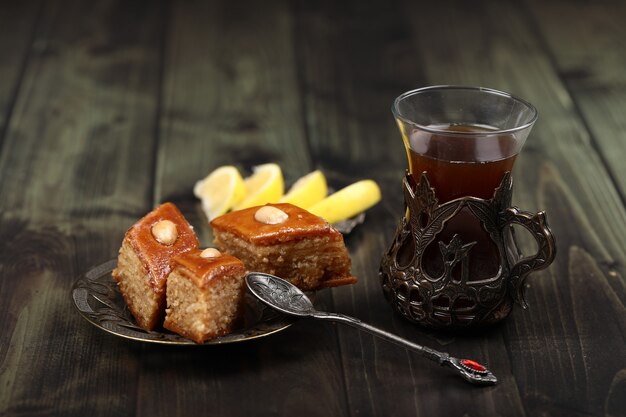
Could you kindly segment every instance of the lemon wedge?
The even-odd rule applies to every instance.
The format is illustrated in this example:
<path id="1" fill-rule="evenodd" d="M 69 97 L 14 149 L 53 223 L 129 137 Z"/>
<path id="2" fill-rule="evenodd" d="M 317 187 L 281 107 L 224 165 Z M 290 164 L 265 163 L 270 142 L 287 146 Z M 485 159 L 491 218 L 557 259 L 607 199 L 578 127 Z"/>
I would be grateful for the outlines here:
<path id="1" fill-rule="evenodd" d="M 300 178 L 293 184 L 289 190 L 279 201 L 283 203 L 290 203 L 299 207 L 306 209 L 312 206 L 326 197 L 328 192 L 326 179 L 323 173 L 319 170 L 316 170 Z"/>
<path id="2" fill-rule="evenodd" d="M 283 195 L 284 191 L 284 181 L 281 169 L 279 165 L 273 163 L 269 163 L 253 167 L 253 174 L 245 179 L 244 182 L 246 192 L 246 196 L 239 204 L 235 205 L 234 210 L 239 210 L 250 207 L 270 203 L 277 203 Z"/>
<path id="3" fill-rule="evenodd" d="M 381 200 L 381 193 L 377 184 L 372 180 L 361 180 L 350 185 L 334 193 L 307 209 L 312 213 L 323 218 L 330 223 L 336 223 L 354 216 L 361 212 L 366 210 Z"/>
<path id="4" fill-rule="evenodd" d="M 236 167 L 228 165 L 220 167 L 211 172 L 208 176 L 196 183 L 193 191 L 195 196 L 199 198 L 202 202 L 202 207 L 209 221 L 225 213 L 236 204 L 240 202 L 246 194 L 246 190 L 244 185 L 244 181 Z"/>

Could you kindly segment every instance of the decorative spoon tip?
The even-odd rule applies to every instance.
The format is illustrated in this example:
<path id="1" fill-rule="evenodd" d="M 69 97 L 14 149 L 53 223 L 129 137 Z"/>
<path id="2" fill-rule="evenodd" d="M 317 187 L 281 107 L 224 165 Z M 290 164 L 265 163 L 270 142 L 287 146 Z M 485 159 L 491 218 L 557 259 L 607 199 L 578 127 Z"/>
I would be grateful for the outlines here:
<path id="1" fill-rule="evenodd" d="M 493 385 L 497 383 L 497 377 L 488 369 L 483 365 L 470 359 L 460 359 L 452 357 L 449 357 L 447 361 L 444 361 L 445 364 L 457 370 L 465 380 L 473 384 L 480 385 Z"/>

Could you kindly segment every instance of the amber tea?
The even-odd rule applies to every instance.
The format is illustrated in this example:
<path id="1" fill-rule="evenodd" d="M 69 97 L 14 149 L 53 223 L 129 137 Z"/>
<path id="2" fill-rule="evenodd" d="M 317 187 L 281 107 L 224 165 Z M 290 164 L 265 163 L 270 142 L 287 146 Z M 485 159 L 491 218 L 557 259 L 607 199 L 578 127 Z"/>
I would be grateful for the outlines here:
<path id="1" fill-rule="evenodd" d="M 517 155 L 516 142 L 512 134 L 494 134 L 497 128 L 483 125 L 458 124 L 430 126 L 439 133 L 416 131 L 409 138 L 408 156 L 410 172 L 414 175 L 417 183 L 422 172 L 426 172 L 440 204 L 462 197 L 469 196 L 487 199 L 492 197 L 504 174 L 511 171 Z M 475 217 L 465 208 L 447 223 L 440 235 L 442 241 L 449 242 L 456 233 L 476 242 L 469 258 L 468 270 L 470 279 L 479 279 L 496 274 L 500 263 L 497 247 Z M 438 245 L 432 243 L 426 250 L 422 265 L 426 272 L 433 276 L 437 276 L 442 273 L 444 266 Z M 480 136 L 462 136 L 468 133 L 476 133 Z"/>
<path id="2" fill-rule="evenodd" d="M 431 185 L 435 190 L 441 204 L 453 199 L 466 196 L 472 196 L 485 199 L 491 198 L 504 173 L 512 170 L 517 154 L 516 139 L 510 134 L 489 134 L 497 128 L 483 126 L 463 125 L 435 126 L 442 133 L 414 132 L 409 139 L 409 168 L 411 173 L 418 176 L 426 171 Z M 473 137 L 460 137 L 457 133 L 484 133 L 485 136 Z"/>

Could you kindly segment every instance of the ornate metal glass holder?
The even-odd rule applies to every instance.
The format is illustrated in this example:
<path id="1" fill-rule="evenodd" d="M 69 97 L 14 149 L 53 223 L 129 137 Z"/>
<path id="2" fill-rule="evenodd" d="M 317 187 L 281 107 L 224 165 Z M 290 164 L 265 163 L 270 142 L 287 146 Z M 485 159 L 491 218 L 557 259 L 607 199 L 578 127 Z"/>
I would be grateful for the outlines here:
<path id="1" fill-rule="evenodd" d="M 509 171 L 504 175 L 492 198 L 487 200 L 473 197 L 458 198 L 440 205 L 424 171 L 416 185 L 413 175 L 407 173 L 403 181 L 406 215 L 401 222 L 390 247 L 383 257 L 380 268 L 381 283 L 386 298 L 397 312 L 412 321 L 431 328 L 466 328 L 493 324 L 506 318 L 512 309 L 513 301 L 518 301 L 525 309 L 524 292 L 524 283 L 530 273 L 545 268 L 553 261 L 556 251 L 554 238 L 547 224 L 544 211 L 534 214 L 511 207 L 512 181 Z M 468 211 L 477 219 L 497 249 L 499 266 L 495 276 L 469 276 L 467 264 L 476 240 L 455 233 L 450 241 L 437 240 L 447 222 L 463 210 Z M 523 257 L 515 240 L 512 224 L 519 224 L 528 230 L 537 242 L 537 253 L 528 257 Z M 443 264 L 443 271 L 437 276 L 431 276 L 424 267 L 426 247 L 437 243 Z"/>

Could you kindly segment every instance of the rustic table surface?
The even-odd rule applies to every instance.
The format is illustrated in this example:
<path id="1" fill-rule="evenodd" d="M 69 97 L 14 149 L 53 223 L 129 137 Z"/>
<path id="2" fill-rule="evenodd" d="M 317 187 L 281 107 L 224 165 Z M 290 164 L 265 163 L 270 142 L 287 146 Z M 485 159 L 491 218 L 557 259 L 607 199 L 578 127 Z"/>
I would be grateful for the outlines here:
<path id="1" fill-rule="evenodd" d="M 626 43 L 626 2 L 617 1 L 336 1 L 95 1 L 27 0 L 1 3 L 0 12 L 0 327 L 0 416 L 9 416 L 553 416 L 626 416 Z M 366 221 L 345 238 L 359 284 L 318 292 L 317 306 L 345 313 L 422 344 L 487 363 L 501 381 L 493 387 L 476 388 L 419 356 L 354 329 L 306 320 L 270 337 L 224 346 L 172 347 L 129 341 L 102 331 L 81 318 L 70 297 L 71 286 L 86 270 L 116 257 L 125 229 L 159 202 L 174 201 L 195 226 L 204 245 L 212 243 L 211 231 L 192 192 L 194 182 L 222 164 L 235 164 L 244 172 L 265 161 L 281 164 L 287 183 L 320 167 L 335 188 L 366 177 L 379 182 L 384 200 L 367 213 Z M 405 90 L 432 84 L 470 84 L 505 90 L 534 102 L 541 115 L 515 167 L 513 203 L 527 210 L 545 209 L 560 250 L 554 264 L 528 279 L 528 311 L 518 307 L 503 324 L 467 336 L 423 331 L 392 312 L 382 295 L 377 270 L 403 210 L 401 183 L 407 159 L 389 108 L 393 98 Z"/>

